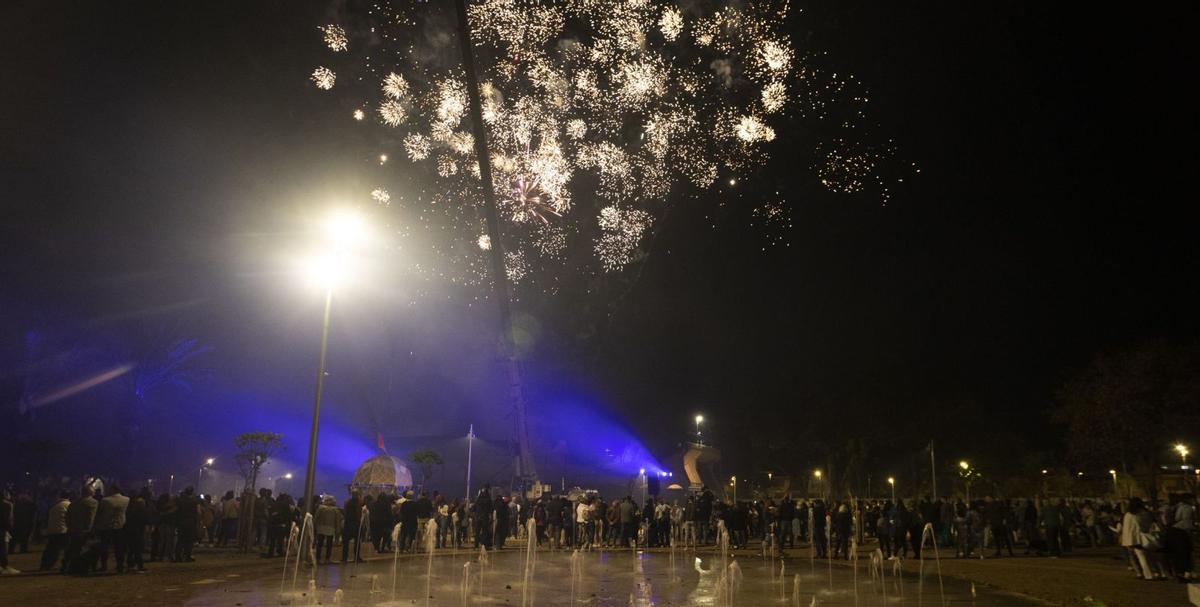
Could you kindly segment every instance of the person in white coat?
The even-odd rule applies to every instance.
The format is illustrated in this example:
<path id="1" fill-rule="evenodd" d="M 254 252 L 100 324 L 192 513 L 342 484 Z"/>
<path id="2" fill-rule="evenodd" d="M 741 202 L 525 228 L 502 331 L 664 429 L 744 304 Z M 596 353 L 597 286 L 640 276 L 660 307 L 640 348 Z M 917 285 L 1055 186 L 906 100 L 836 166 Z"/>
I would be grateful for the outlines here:
<path id="1" fill-rule="evenodd" d="M 55 504 L 51 506 L 48 512 L 48 516 L 46 532 L 47 536 L 47 543 L 41 559 L 40 570 L 44 571 L 51 570 L 58 561 L 67 544 L 67 534 L 68 530 L 66 516 L 67 510 L 70 505 L 70 493 L 64 490 Z"/>

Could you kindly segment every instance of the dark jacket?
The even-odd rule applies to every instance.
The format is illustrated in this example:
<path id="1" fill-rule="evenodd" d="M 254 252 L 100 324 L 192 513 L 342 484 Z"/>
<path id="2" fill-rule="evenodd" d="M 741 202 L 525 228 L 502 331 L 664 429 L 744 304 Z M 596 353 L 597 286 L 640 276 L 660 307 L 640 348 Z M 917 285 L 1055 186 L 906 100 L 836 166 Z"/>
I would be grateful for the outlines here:
<path id="1" fill-rule="evenodd" d="M 93 523 L 98 506 L 98 502 L 93 498 L 89 496 L 87 497 L 82 497 L 72 501 L 67 511 L 67 518 L 68 532 L 73 533 L 82 533 L 90 531 Z"/>
<path id="2" fill-rule="evenodd" d="M 360 529 L 361 523 L 361 518 L 362 502 L 358 498 L 351 497 L 344 503 L 344 519 L 343 534 L 354 534 Z"/>
<path id="3" fill-rule="evenodd" d="M 130 501 L 125 514 L 125 528 L 130 534 L 142 533 L 149 522 L 150 509 L 144 498 L 139 495 L 135 495 Z"/>
<path id="4" fill-rule="evenodd" d="M 417 518 L 423 519 L 432 518 L 433 514 L 433 507 L 432 503 L 428 497 L 422 497 L 415 501 L 414 506 Z"/>

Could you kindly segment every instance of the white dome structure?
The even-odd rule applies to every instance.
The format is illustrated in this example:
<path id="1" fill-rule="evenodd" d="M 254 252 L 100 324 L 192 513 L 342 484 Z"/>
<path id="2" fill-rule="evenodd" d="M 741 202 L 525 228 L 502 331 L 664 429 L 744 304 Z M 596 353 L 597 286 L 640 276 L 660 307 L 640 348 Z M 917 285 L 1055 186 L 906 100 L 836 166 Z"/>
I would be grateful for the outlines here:
<path id="1" fill-rule="evenodd" d="M 406 464 L 398 457 L 382 454 L 371 458 L 364 462 L 358 469 L 350 486 L 350 490 L 374 495 L 382 493 L 395 494 L 401 490 L 412 486 L 412 475 Z"/>

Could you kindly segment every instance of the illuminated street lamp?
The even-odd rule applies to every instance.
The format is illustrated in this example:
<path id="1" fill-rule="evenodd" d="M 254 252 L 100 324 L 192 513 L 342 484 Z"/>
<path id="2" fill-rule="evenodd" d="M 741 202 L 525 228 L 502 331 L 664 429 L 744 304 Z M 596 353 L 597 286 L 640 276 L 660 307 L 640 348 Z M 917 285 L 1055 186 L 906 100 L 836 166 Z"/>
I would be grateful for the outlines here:
<path id="1" fill-rule="evenodd" d="M 328 216 L 321 227 L 328 248 L 321 255 L 313 260 L 309 268 L 309 277 L 325 290 L 325 301 L 318 368 L 305 478 L 304 498 L 302 504 L 302 512 L 310 513 L 314 485 L 320 409 L 325 372 L 333 288 L 350 269 L 350 250 L 364 240 L 367 230 L 361 215 L 348 211 L 339 211 Z M 382 163 L 387 157 L 381 157 Z"/>
<path id="2" fill-rule="evenodd" d="M 204 470 L 207 468 L 212 466 L 216 458 L 206 458 L 204 465 L 199 468 L 198 479 L 196 489 L 197 493 L 202 493 L 201 484 Z"/>
<path id="3" fill-rule="evenodd" d="M 1189 452 L 1186 446 L 1181 443 L 1175 445 L 1174 449 L 1180 454 L 1182 464 L 1186 467 L 1186 459 Z"/>
<path id="4" fill-rule="evenodd" d="M 894 504 L 896 503 L 895 488 L 895 481 L 894 477 L 888 476 L 887 481 L 891 489 L 892 503 Z"/>
<path id="5" fill-rule="evenodd" d="M 965 487 L 966 501 L 969 505 L 971 503 L 970 494 L 970 490 L 972 471 L 968 462 L 962 459 L 959 463 L 959 467 L 961 471 L 960 474 L 964 479 Z"/>
<path id="6" fill-rule="evenodd" d="M 737 480 L 736 476 L 731 476 L 731 483 L 733 487 L 733 500 L 736 505 L 737 499 Z"/>
<path id="7" fill-rule="evenodd" d="M 699 414 L 695 416 L 696 431 L 697 439 L 697 444 L 702 444 L 701 435 L 701 424 L 704 420 L 703 416 Z"/>

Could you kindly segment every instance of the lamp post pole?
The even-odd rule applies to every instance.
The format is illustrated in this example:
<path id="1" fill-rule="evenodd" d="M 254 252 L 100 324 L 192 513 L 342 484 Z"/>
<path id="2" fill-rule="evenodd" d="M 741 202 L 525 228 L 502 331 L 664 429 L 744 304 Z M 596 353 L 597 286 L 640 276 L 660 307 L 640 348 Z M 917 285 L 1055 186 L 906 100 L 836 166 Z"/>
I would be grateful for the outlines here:
<path id="1" fill-rule="evenodd" d="M 473 450 L 473 441 L 475 437 L 473 430 L 473 424 L 471 424 L 469 428 L 468 439 L 468 463 L 466 477 L 466 489 L 465 502 L 469 502 L 471 494 L 471 474 Z"/>
<path id="2" fill-rule="evenodd" d="M 196 487 L 197 494 L 202 493 L 201 485 L 202 481 L 203 473 L 206 468 L 213 465 L 214 461 L 214 458 L 208 458 L 205 462 L 200 468 L 198 474 L 198 479 Z"/>
<path id="3" fill-rule="evenodd" d="M 332 286 L 327 286 L 323 319 L 321 343 L 309 444 L 308 450 L 303 503 L 302 508 L 302 513 L 311 513 L 311 503 L 314 489 L 316 454 L 318 437 L 320 408 L 325 370 L 332 300 Z"/>

